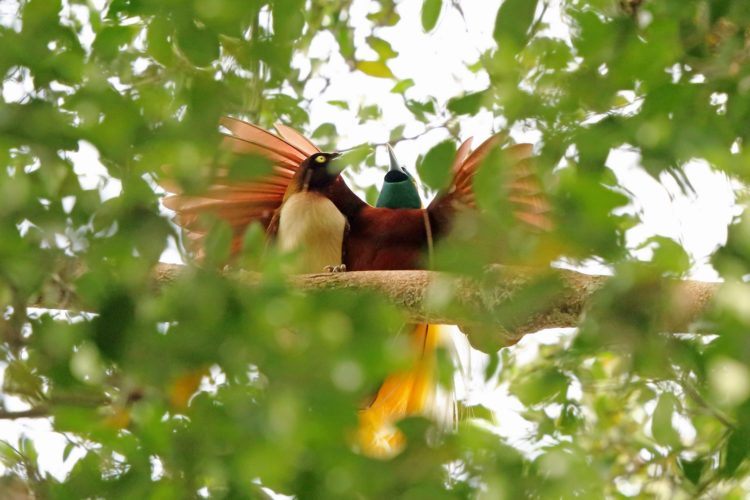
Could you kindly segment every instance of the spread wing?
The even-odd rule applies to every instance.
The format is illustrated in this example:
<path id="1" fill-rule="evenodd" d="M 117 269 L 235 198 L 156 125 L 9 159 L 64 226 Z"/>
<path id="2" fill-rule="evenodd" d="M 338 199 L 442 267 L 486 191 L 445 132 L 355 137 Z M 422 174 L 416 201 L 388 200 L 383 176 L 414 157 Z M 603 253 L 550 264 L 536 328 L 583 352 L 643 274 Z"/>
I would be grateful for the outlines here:
<path id="1" fill-rule="evenodd" d="M 305 153 L 307 158 L 320 151 L 310 140 L 295 130 L 287 126 L 277 122 L 274 126 L 280 136 L 293 146 L 304 153 Z"/>
<path id="2" fill-rule="evenodd" d="M 520 221 L 536 229 L 547 230 L 551 229 L 551 222 L 549 218 L 550 207 L 539 181 L 531 165 L 532 146 L 528 144 L 516 144 L 503 149 L 511 169 L 507 188 L 509 201 L 513 208 L 513 214 Z M 475 199 L 472 187 L 473 178 L 479 167 L 492 150 L 500 145 L 506 138 L 506 134 L 496 134 L 488 139 L 470 154 L 471 138 L 464 142 L 458 149 L 453 166 L 453 176 L 450 186 L 433 200 L 427 210 L 438 231 L 449 225 L 457 210 L 467 207 L 475 207 Z"/>
<path id="3" fill-rule="evenodd" d="M 281 138 L 252 124 L 234 118 L 223 117 L 220 124 L 230 132 L 224 135 L 222 147 L 235 154 L 259 156 L 271 162 L 273 171 L 268 175 L 247 182 L 228 178 L 228 168 L 219 168 L 214 183 L 204 192 L 197 195 L 183 193 L 167 181 L 162 184 L 175 194 L 166 197 L 162 200 L 166 207 L 177 212 L 173 220 L 184 229 L 186 244 L 198 259 L 203 258 L 203 242 L 208 230 L 200 217 L 204 214 L 212 214 L 231 225 L 233 236 L 231 246 L 232 255 L 241 249 L 243 233 L 251 223 L 258 220 L 267 231 L 276 212 L 281 205 L 290 182 L 304 160 L 320 150 L 300 134 L 289 127 L 277 125 Z"/>

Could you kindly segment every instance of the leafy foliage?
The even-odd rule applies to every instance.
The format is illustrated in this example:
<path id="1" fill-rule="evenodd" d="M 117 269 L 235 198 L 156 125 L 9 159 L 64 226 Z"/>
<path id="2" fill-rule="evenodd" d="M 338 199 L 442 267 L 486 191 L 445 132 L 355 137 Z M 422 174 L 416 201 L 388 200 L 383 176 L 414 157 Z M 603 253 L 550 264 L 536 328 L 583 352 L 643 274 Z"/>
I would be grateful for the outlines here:
<path id="1" fill-rule="evenodd" d="M 0 285 L 3 380 L 1 416 L 10 419 L 21 402 L 31 416 L 51 416 L 51 427 L 69 442 L 64 455 L 73 470 L 59 478 L 44 472 L 33 440 L 0 443 L 0 459 L 6 470 L 0 489 L 31 490 L 39 497 L 256 498 L 272 491 L 304 497 L 515 498 L 695 496 L 745 497 L 750 466 L 750 351 L 747 340 L 750 258 L 750 220 L 739 216 L 712 262 L 727 282 L 699 327 L 714 336 L 666 334 L 663 321 L 674 307 L 659 278 L 685 276 L 691 264 L 681 244 L 659 235 L 646 242 L 654 256 L 638 261 L 625 235 L 639 220 L 626 206 L 632 201 L 607 164 L 610 155 L 625 148 L 638 154 L 643 168 L 657 180 L 672 178 L 689 192 L 685 164 L 698 159 L 746 184 L 748 178 L 750 7 L 746 1 L 559 1 L 565 35 L 550 34 L 546 2 L 506 0 L 498 7 L 491 46 L 466 64 L 486 86 L 462 90 L 443 102 L 421 91 L 418 75 L 395 70 L 399 55 L 388 30 L 439 31 L 445 19 L 462 19 L 460 2 L 423 1 L 420 19 L 407 26 L 394 0 L 373 1 L 362 26 L 353 26 L 353 0 L 216 0 L 196 2 L 177 0 L 0 0 L 0 162 Z M 525 421 L 522 438 L 510 438 L 479 418 L 464 420 L 455 432 L 437 436 L 427 419 L 402 421 L 409 445 L 392 461 L 369 460 L 351 449 L 355 410 L 386 373 L 405 365 L 402 339 L 392 337 L 404 318 L 379 298 L 336 291 L 303 296 L 286 285 L 280 270 L 289 256 L 266 254 L 258 227 L 247 232 L 242 265 L 262 271 L 262 283 L 250 288 L 208 266 L 194 268 L 160 295 L 152 290 L 151 271 L 169 242 L 179 237 L 162 212 L 154 179 L 168 171 L 186 191 L 201 191 L 210 181 L 219 145 L 218 118 L 227 113 L 267 126 L 277 119 L 305 130 L 315 98 L 314 79 L 333 80 L 322 57 L 305 55 L 323 38 L 351 71 L 386 80 L 397 105 L 418 124 L 460 136 L 467 119 L 488 112 L 502 128 L 539 132 L 538 170 L 554 205 L 557 229 L 543 238 L 525 233 L 509 215 L 499 187 L 503 172 L 501 155 L 490 156 L 475 185 L 483 215 L 459 221 L 454 236 L 436 252 L 435 265 L 455 272 L 480 275 L 485 265 L 499 260 L 547 265 L 560 257 L 576 264 L 598 259 L 614 273 L 575 334 L 554 337 L 532 361 L 520 361 L 517 347 L 491 353 L 486 371 L 489 387 L 507 393 Z M 444 187 L 454 142 L 441 142 L 419 162 L 419 174 L 432 188 Z M 363 123 L 377 123 L 386 104 L 340 97 L 327 104 Z M 64 306 L 74 290 L 89 313 L 61 319 L 52 311 L 29 311 L 40 297 Z M 544 283 L 518 299 L 506 319 L 518 321 L 548 295 Z M 208 264 L 223 262 L 228 250 L 228 229 L 217 224 L 209 237 Z M 333 118 L 312 133 L 321 145 L 333 146 L 339 129 Z M 352 164 L 375 162 L 360 148 L 348 157 Z M 254 176 L 265 168 L 256 163 L 231 167 Z M 403 141 L 406 123 L 391 131 L 391 142 Z"/>

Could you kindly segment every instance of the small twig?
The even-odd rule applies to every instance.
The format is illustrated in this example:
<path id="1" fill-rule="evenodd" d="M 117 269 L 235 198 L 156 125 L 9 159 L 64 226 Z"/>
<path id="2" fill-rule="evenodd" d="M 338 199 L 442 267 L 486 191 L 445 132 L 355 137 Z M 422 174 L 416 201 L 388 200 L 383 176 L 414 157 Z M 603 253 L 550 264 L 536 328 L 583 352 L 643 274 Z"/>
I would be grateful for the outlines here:
<path id="1" fill-rule="evenodd" d="M 27 410 L 17 411 L 8 411 L 0 410 L 0 420 L 12 420 L 24 418 L 45 418 L 51 416 L 49 408 L 45 405 L 34 407 Z"/>
<path id="2" fill-rule="evenodd" d="M 394 145 L 404 141 L 413 141 L 435 130 L 442 129 L 449 130 L 448 125 L 449 119 L 444 122 L 437 125 L 427 127 L 421 132 L 412 136 L 399 138 L 394 141 L 361 143 L 350 147 L 335 150 L 340 153 L 347 152 L 356 149 L 367 147 L 375 148 L 388 145 Z"/>
<path id="3" fill-rule="evenodd" d="M 699 406 L 705 410 L 729 429 L 734 430 L 736 429 L 736 424 L 728 419 L 724 414 L 709 404 L 690 383 L 691 382 L 684 377 L 683 376 L 680 384 L 687 395 Z"/>
<path id="4" fill-rule="evenodd" d="M 468 22 L 466 18 L 465 14 L 458 0 L 453 0 L 452 3 L 452 7 L 457 11 L 463 22 L 465 31 L 467 32 L 471 31 L 469 29 Z"/>
<path id="5" fill-rule="evenodd" d="M 45 418 L 51 416 L 51 408 L 61 406 L 68 406 L 88 408 L 97 408 L 111 404 L 111 400 L 105 396 L 86 394 L 63 394 L 47 399 L 45 403 L 34 406 L 26 410 L 14 411 L 0 410 L 0 420 L 13 420 L 23 418 Z"/>
<path id="6" fill-rule="evenodd" d="M 536 35 L 540 28 L 544 17 L 549 7 L 549 1 L 545 1 L 543 4 L 542 11 L 530 29 L 528 39 L 532 38 Z"/>

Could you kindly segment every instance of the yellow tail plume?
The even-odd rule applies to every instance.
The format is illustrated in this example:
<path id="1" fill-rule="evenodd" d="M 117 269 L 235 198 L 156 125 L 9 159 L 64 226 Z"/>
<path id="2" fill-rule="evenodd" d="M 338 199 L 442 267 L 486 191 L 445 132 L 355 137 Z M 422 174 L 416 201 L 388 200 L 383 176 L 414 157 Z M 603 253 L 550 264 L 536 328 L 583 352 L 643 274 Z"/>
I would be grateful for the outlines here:
<path id="1" fill-rule="evenodd" d="M 359 412 L 359 424 L 357 438 L 359 446 L 363 454 L 377 458 L 389 458 L 399 453 L 405 445 L 405 438 L 395 425 L 402 418 L 413 415 L 423 415 L 429 412 L 435 397 L 437 383 L 435 374 L 436 366 L 436 348 L 440 335 L 440 325 L 419 324 L 414 326 L 412 333 L 412 343 L 417 354 L 413 368 L 405 372 L 393 374 L 387 377 L 379 389 L 374 401 L 366 408 Z"/>

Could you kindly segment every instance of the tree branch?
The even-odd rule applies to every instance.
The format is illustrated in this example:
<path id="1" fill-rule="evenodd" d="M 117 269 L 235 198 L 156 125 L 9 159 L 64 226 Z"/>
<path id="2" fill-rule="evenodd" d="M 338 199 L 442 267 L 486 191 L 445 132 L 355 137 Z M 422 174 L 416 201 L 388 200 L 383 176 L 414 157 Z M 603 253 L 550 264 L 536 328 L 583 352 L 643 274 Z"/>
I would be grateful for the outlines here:
<path id="1" fill-rule="evenodd" d="M 404 311 L 412 321 L 442 324 L 456 324 L 468 335 L 475 346 L 496 350 L 500 346 L 512 345 L 525 335 L 547 328 L 577 326 L 582 314 L 591 303 L 593 295 L 605 284 L 609 277 L 585 274 L 563 269 L 537 269 L 503 266 L 498 265 L 490 268 L 480 280 L 429 271 L 374 271 L 299 275 L 290 277 L 290 284 L 304 291 L 339 289 L 358 291 L 373 291 L 382 295 Z M 659 280 L 660 292 L 669 305 L 665 310 L 669 312 L 661 320 L 662 331 L 685 332 L 707 306 L 720 284 L 694 281 Z M 154 270 L 154 283 L 157 290 L 168 285 L 191 271 L 189 266 L 161 263 Z M 250 286 L 258 283 L 261 278 L 258 274 L 241 271 L 228 273 Z M 50 303 L 41 298 L 32 305 L 40 307 L 61 308 L 60 304 Z"/>
<path id="2" fill-rule="evenodd" d="M 0 420 L 12 420 L 24 418 L 45 418 L 50 416 L 50 411 L 48 407 L 44 406 L 37 407 L 33 407 L 27 410 L 17 411 L 10 411 L 0 410 Z"/>

